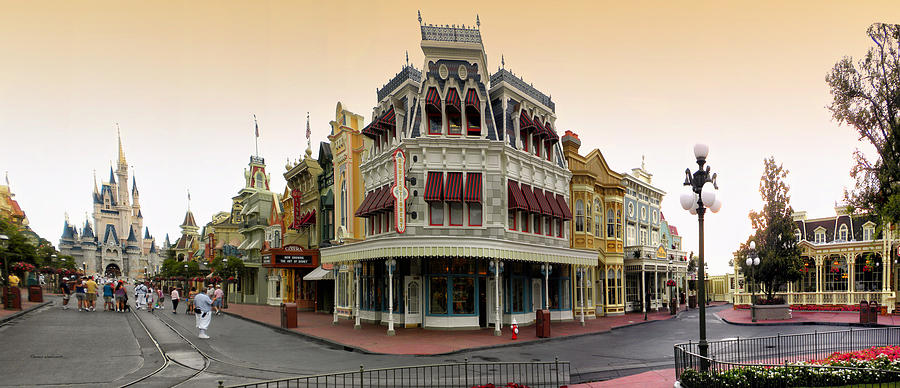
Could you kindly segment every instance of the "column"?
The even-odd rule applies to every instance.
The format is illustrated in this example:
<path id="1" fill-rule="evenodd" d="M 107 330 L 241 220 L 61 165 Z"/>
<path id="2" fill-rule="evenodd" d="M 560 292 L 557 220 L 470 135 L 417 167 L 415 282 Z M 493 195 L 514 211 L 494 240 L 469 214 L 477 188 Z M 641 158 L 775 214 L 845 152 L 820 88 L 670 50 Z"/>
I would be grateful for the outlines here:
<path id="1" fill-rule="evenodd" d="M 356 262 L 353 266 L 354 270 L 353 275 L 354 276 L 355 292 L 353 293 L 355 309 L 355 322 L 354 329 L 361 329 L 360 316 L 360 293 L 359 280 L 361 272 L 361 262 Z M 335 295 L 335 303 L 337 300 L 337 295 Z"/>
<path id="2" fill-rule="evenodd" d="M 816 298 L 816 304 L 821 305 L 823 301 L 822 300 L 823 284 L 824 280 L 823 267 L 822 268 L 823 261 L 822 256 L 814 256 L 815 268 L 815 276 Z"/>
<path id="3" fill-rule="evenodd" d="M 847 294 L 847 304 L 854 304 L 853 297 L 854 288 L 855 266 L 855 258 L 850 254 L 845 254 L 845 261 L 847 264 L 848 269 Z"/>
<path id="4" fill-rule="evenodd" d="M 659 313 L 659 305 L 660 305 L 658 289 L 658 266 L 654 266 L 654 291 L 655 307 L 655 311 Z"/>
<path id="5" fill-rule="evenodd" d="M 494 259 L 494 263 L 495 297 L 495 325 L 494 336 L 501 336 L 501 328 L 500 299 L 500 282 L 499 275 L 500 271 L 498 259 Z"/>
<path id="6" fill-rule="evenodd" d="M 339 289 L 338 285 L 339 281 L 339 268 L 340 264 L 336 263 L 335 262 L 333 271 L 334 273 L 334 303 L 333 320 L 332 324 L 337 326 L 338 322 L 338 305 Z"/>
<path id="7" fill-rule="evenodd" d="M 647 305 L 645 300 L 647 296 L 646 294 L 645 281 L 645 276 L 644 267 L 642 263 L 641 265 L 641 294 L 638 303 L 642 304 L 641 305 L 641 312 L 646 312 L 646 305 Z"/>

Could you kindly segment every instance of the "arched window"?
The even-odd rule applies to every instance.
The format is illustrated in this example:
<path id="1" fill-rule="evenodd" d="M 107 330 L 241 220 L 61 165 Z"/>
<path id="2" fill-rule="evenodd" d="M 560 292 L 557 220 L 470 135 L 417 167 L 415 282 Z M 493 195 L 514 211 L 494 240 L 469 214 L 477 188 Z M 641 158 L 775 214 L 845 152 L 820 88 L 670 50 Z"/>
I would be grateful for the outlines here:
<path id="1" fill-rule="evenodd" d="M 341 171 L 341 187 L 340 192 L 341 200 L 340 217 L 341 221 L 341 225 L 345 227 L 347 226 L 347 198 L 346 179 L 345 172 Z"/>
<path id="2" fill-rule="evenodd" d="M 448 90 L 445 106 L 445 112 L 447 116 L 448 128 L 448 134 L 453 135 L 462 135 L 462 121 L 460 107 L 460 99 L 457 91 L 453 88 Z"/>
<path id="3" fill-rule="evenodd" d="M 260 189 L 264 189 L 265 187 L 265 175 L 261 172 L 263 171 L 257 171 L 255 181 L 255 187 Z"/>
<path id="4" fill-rule="evenodd" d="M 794 230 L 796 241 L 798 242 L 802 241 L 802 235 L 800 229 L 796 229 Z"/>
<path id="5" fill-rule="evenodd" d="M 839 239 L 842 241 L 848 241 L 848 229 L 846 224 L 842 225 L 839 230 Z"/>
<path id="6" fill-rule="evenodd" d="M 576 232 L 584 232 L 584 217 L 585 215 L 584 210 L 584 206 L 583 201 L 579 199 L 575 201 L 576 223 Z"/>
<path id="7" fill-rule="evenodd" d="M 441 109 L 441 105 L 442 105 L 440 96 L 436 88 L 432 87 L 428 89 L 425 100 L 425 113 L 428 125 L 428 133 L 431 135 L 438 135 L 442 134 L 443 124 Z"/>
<path id="8" fill-rule="evenodd" d="M 612 209 L 608 209 L 610 210 L 607 210 L 607 237 L 610 238 L 614 238 L 615 236 L 615 223 L 614 212 Z"/>
<path id="9" fill-rule="evenodd" d="M 466 94 L 465 112 L 466 118 L 467 135 L 472 136 L 481 136 L 481 124 L 480 101 L 476 89 L 469 89 Z"/>

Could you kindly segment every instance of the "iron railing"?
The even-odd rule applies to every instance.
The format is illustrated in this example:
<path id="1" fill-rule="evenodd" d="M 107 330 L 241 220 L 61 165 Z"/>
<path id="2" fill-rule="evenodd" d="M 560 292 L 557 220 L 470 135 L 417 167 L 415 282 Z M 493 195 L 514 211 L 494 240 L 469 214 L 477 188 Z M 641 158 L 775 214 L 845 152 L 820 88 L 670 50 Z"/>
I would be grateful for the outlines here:
<path id="1" fill-rule="evenodd" d="M 855 329 L 787 335 L 778 334 L 774 336 L 751 338 L 739 338 L 709 341 L 708 357 L 700 356 L 698 342 L 691 342 L 674 345 L 676 379 L 681 380 L 682 374 L 688 369 L 718 373 L 726 372 L 733 369 L 751 367 L 772 367 L 777 366 L 801 369 L 806 368 L 845 369 L 852 372 L 855 368 L 850 368 L 808 365 L 796 365 L 792 363 L 823 359 L 835 353 L 850 352 L 880 346 L 895 346 L 900 344 L 900 327 L 886 327 L 888 328 Z M 900 372 L 885 371 L 888 380 L 900 383 Z"/>
<path id="2" fill-rule="evenodd" d="M 515 383 L 533 388 L 548 387 L 556 388 L 568 385 L 570 380 L 570 365 L 569 361 L 529 362 L 470 362 L 466 359 L 464 363 L 454 363 L 372 369 L 366 369 L 361 365 L 359 370 L 297 377 L 228 386 L 226 388 L 291 387 L 409 387 L 472 387 L 489 384 L 505 386 L 509 383 Z M 226 387 L 220 380 L 219 388 Z"/>

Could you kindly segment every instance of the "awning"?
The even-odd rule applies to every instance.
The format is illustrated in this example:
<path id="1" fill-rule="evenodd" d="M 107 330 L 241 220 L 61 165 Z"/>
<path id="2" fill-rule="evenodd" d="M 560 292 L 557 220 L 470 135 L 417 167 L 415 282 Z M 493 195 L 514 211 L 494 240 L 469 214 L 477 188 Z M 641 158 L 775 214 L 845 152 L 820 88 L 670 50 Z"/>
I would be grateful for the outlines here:
<path id="1" fill-rule="evenodd" d="M 258 209 L 259 205 L 255 204 L 249 207 L 245 207 L 241 210 L 240 214 L 242 215 L 246 215 L 254 213 L 258 213 Z"/>
<path id="2" fill-rule="evenodd" d="M 446 190 L 445 201 L 452 202 L 462 202 L 463 186 L 463 176 L 462 172 L 447 172 L 447 181 Z"/>
<path id="3" fill-rule="evenodd" d="M 317 223 L 316 222 L 316 211 L 314 208 L 313 210 L 307 213 L 301 220 L 300 225 L 301 227 L 313 224 Z"/>
<path id="4" fill-rule="evenodd" d="M 383 210 L 383 205 L 385 200 L 385 196 L 389 195 L 385 185 L 376 190 L 377 195 L 374 198 L 372 205 L 368 210 L 367 213 L 370 214 Z"/>
<path id="5" fill-rule="evenodd" d="M 480 101 L 476 89 L 471 88 L 467 91 L 465 105 L 468 107 L 472 107 L 476 109 L 480 109 Z"/>
<path id="6" fill-rule="evenodd" d="M 535 213 L 540 213 L 541 209 L 539 204 L 530 185 L 522 184 L 521 186 L 522 192 L 526 200 L 528 206 L 528 210 Z"/>
<path id="7" fill-rule="evenodd" d="M 451 88 L 448 92 L 446 102 L 446 106 L 454 108 L 457 112 L 461 112 L 460 107 L 460 97 L 455 88 Z"/>
<path id="8" fill-rule="evenodd" d="M 545 191 L 544 195 L 546 199 L 550 206 L 553 217 L 564 218 L 563 214 L 555 195 L 549 191 Z"/>
<path id="9" fill-rule="evenodd" d="M 434 202 L 443 200 L 443 172 L 428 172 L 426 186 L 424 196 L 424 200 L 428 202 Z"/>
<path id="10" fill-rule="evenodd" d="M 332 280 L 335 278 L 333 272 L 322 268 L 322 266 L 318 266 L 309 273 L 303 277 L 304 282 L 305 281 Z"/>
<path id="11" fill-rule="evenodd" d="M 384 194 L 379 205 L 379 211 L 389 211 L 393 209 L 395 202 L 395 198 L 393 195 L 390 185 L 386 185 L 382 187 Z"/>
<path id="12" fill-rule="evenodd" d="M 236 248 L 239 250 L 245 250 L 260 249 L 262 244 L 260 240 L 258 239 L 246 239 Z"/>
<path id="13" fill-rule="evenodd" d="M 436 88 L 432 87 L 428 89 L 425 99 L 425 104 L 426 106 L 430 105 L 439 111 L 441 111 L 441 99 L 439 94 Z"/>
<path id="14" fill-rule="evenodd" d="M 549 137 L 550 141 L 554 143 L 559 141 L 559 137 L 555 131 L 553 129 L 550 123 L 548 121 L 544 126 L 545 131 L 547 132 Z"/>
<path id="15" fill-rule="evenodd" d="M 366 194 L 366 195 L 363 201 L 360 205 L 355 213 L 355 217 L 365 217 L 368 213 L 370 208 L 371 208 L 377 194 L 379 193 L 377 189 Z"/>
<path id="16" fill-rule="evenodd" d="M 467 173 L 465 186 L 465 190 L 463 200 L 466 202 L 481 202 L 482 192 L 482 186 L 481 173 L 471 172 Z"/>
<path id="17" fill-rule="evenodd" d="M 549 135 L 543 126 L 540 120 L 537 116 L 535 116 L 532 121 L 533 122 L 536 129 L 536 135 L 545 137 Z"/>
<path id="18" fill-rule="evenodd" d="M 541 213 L 545 215 L 552 215 L 552 209 L 551 209 L 547 199 L 544 194 L 543 190 L 535 188 L 533 191 L 541 210 Z"/>
<path id="19" fill-rule="evenodd" d="M 518 183 L 512 180 L 508 180 L 508 208 L 511 209 L 527 210 L 528 208 L 527 203 L 521 190 Z"/>
<path id="20" fill-rule="evenodd" d="M 567 220 L 571 220 L 572 218 L 572 214 L 568 205 L 565 199 L 562 194 L 557 194 L 556 197 L 558 205 L 559 205 L 563 215 L 563 219 Z"/>
<path id="21" fill-rule="evenodd" d="M 521 114 L 520 115 L 519 124 L 520 130 L 525 130 L 529 128 L 534 128 L 534 125 L 532 121 L 527 115 L 526 111 L 522 110 Z"/>
<path id="22" fill-rule="evenodd" d="M 385 129 L 396 126 L 396 117 L 394 107 L 390 105 L 390 108 L 385 112 L 382 115 L 377 122 L 377 126 L 382 129 Z"/>

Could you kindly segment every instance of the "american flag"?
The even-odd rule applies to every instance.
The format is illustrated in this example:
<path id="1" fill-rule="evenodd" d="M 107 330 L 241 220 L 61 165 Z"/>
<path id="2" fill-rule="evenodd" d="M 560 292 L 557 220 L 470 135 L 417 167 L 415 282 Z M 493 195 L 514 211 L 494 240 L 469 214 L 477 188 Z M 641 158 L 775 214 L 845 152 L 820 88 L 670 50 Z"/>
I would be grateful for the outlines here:
<path id="1" fill-rule="evenodd" d="M 311 131 L 309 121 L 309 111 L 307 114 L 306 133 L 306 138 L 309 139 L 310 139 L 311 135 Z"/>
<path id="2" fill-rule="evenodd" d="M 254 113 L 253 115 L 255 127 L 255 135 L 258 139 L 259 135 L 259 132 L 257 119 Z"/>

